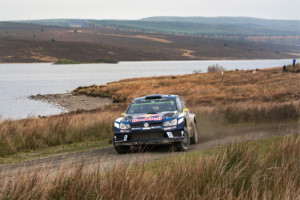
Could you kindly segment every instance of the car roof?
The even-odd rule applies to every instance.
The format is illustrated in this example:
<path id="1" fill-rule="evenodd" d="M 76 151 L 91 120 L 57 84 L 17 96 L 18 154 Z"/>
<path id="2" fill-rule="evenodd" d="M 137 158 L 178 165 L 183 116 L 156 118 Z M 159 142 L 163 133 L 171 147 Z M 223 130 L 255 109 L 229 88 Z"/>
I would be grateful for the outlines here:
<path id="1" fill-rule="evenodd" d="M 134 101 L 136 101 L 146 99 L 153 99 L 168 98 L 174 98 L 178 97 L 178 95 L 170 94 L 171 95 L 157 94 L 152 94 L 150 95 L 149 95 L 141 97 L 135 98 Z"/>

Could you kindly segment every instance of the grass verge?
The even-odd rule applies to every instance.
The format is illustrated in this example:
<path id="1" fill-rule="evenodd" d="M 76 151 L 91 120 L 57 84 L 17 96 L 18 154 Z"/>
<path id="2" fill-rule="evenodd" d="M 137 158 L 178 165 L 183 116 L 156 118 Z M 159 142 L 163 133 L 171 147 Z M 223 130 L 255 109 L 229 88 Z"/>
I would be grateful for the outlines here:
<path id="1" fill-rule="evenodd" d="M 83 163 L 79 165 L 73 170 L 67 172 L 65 168 L 57 176 L 51 177 L 45 173 L 34 173 L 28 174 L 24 173 L 18 176 L 12 177 L 0 192 L 0 199 L 15 199 L 21 197 L 25 199 L 176 199 L 295 199 L 299 198 L 300 190 L 300 139 L 299 135 L 289 135 L 282 138 L 269 141 L 233 143 L 223 148 L 219 148 L 207 151 L 201 153 L 197 152 L 174 157 L 170 159 L 159 161 L 153 163 L 128 167 L 116 167 L 110 171 L 102 172 L 99 167 L 89 170 L 84 170 Z"/>
<path id="2" fill-rule="evenodd" d="M 5 157 L 23 152 L 30 152 L 30 151 L 46 149 L 50 147 L 78 143 L 84 143 L 92 141 L 99 141 L 104 140 L 109 141 L 106 143 L 111 143 L 113 124 L 113 120 L 119 115 L 114 112 L 102 112 L 98 113 L 86 113 L 76 114 L 76 113 L 45 118 L 30 118 L 22 120 L 8 120 L 0 121 L 0 157 Z"/>
<path id="3" fill-rule="evenodd" d="M 34 150 L 26 152 L 22 152 L 11 155 L 0 157 L 0 164 L 10 164 L 34 160 L 39 158 L 43 158 L 51 156 L 56 156 L 62 154 L 70 153 L 75 152 L 80 152 L 92 150 L 97 148 L 101 148 L 109 146 L 111 146 L 107 140 L 101 140 L 97 141 L 89 141 L 78 143 L 71 144 L 67 144 L 51 147 L 46 148 L 44 149 Z"/>

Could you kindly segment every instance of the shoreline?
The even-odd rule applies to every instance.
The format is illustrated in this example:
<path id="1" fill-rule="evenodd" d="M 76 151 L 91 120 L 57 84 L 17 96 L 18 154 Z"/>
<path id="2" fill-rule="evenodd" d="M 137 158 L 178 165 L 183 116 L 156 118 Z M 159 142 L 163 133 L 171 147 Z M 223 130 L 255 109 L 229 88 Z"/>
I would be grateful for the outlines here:
<path id="1" fill-rule="evenodd" d="M 78 63 L 68 63 L 56 64 L 56 62 L 1 62 L 0 60 L 0 64 L 43 64 L 64 65 L 70 65 L 75 64 L 73 65 L 88 64 L 117 64 L 127 62 L 170 62 L 175 61 L 173 62 L 180 61 L 178 62 L 183 61 L 226 61 L 230 60 L 235 61 L 252 61 L 263 60 L 261 61 L 268 60 L 291 60 L 292 63 L 292 61 L 291 57 L 287 58 L 243 58 L 224 58 L 204 59 L 187 59 L 175 60 L 177 59 L 169 60 L 120 60 L 116 63 L 102 62 L 84 62 L 78 61 Z M 296 57 L 295 56 L 296 60 L 300 60 L 300 56 L 299 58 Z"/>
<path id="2" fill-rule="evenodd" d="M 82 110 L 87 111 L 92 110 L 103 107 L 103 106 L 108 105 L 113 103 L 113 100 L 109 98 L 91 97 L 92 96 L 80 95 L 73 95 L 70 93 L 64 93 L 62 94 L 53 94 L 39 95 L 41 94 L 33 95 L 29 96 L 29 99 L 31 99 L 39 101 L 44 101 L 49 103 L 58 105 L 65 109 L 68 112 L 72 112 Z"/>

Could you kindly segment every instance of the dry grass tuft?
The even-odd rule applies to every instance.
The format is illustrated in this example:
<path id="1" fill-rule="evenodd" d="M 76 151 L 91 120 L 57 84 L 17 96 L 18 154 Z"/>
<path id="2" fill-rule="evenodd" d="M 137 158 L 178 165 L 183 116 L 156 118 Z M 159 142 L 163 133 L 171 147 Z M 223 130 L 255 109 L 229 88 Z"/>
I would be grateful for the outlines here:
<path id="1" fill-rule="evenodd" d="M 208 66 L 207 71 L 208 72 L 215 72 L 222 71 L 226 71 L 226 70 L 223 66 L 216 64 L 214 65 Z"/>
<path id="2" fill-rule="evenodd" d="M 297 63 L 296 66 L 290 65 L 287 66 L 287 72 L 300 73 L 300 63 Z"/>

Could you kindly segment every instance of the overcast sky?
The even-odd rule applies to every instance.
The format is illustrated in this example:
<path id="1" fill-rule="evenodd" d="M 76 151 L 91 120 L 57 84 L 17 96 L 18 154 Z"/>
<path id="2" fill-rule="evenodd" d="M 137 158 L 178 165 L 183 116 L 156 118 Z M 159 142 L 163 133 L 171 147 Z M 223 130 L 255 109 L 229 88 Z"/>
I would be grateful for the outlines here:
<path id="1" fill-rule="evenodd" d="M 300 0 L 0 0 L 0 21 L 11 20 L 43 19 L 64 18 L 91 19 L 138 19 L 153 16 L 241 16 L 262 18 L 271 19 L 295 19 L 300 20 Z"/>

